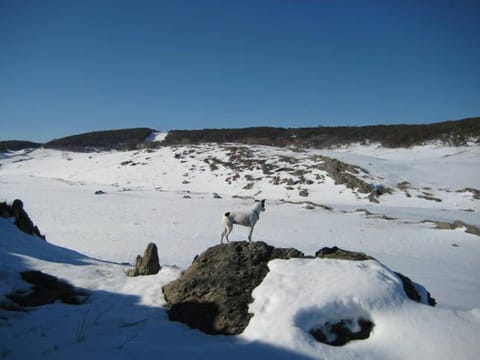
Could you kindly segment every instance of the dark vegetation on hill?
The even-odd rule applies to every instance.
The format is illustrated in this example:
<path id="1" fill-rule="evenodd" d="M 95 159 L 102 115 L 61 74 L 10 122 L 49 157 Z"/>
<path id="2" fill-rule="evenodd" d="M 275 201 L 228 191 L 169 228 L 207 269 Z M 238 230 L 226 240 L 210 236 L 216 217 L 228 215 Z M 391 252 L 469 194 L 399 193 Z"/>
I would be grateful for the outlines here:
<path id="1" fill-rule="evenodd" d="M 209 142 L 220 143 L 229 142 L 278 146 L 286 146 L 290 145 L 320 148 L 358 142 L 378 142 L 387 147 L 407 147 L 435 140 L 440 140 L 453 145 L 462 145 L 472 138 L 480 139 L 480 117 L 423 125 L 381 125 L 357 127 L 326 127 L 304 128 L 284 128 L 262 127 L 235 129 L 171 130 L 163 143 L 167 145 L 186 144 L 196 144 Z"/>
<path id="2" fill-rule="evenodd" d="M 41 147 L 42 145 L 43 144 L 27 141 L 12 140 L 8 141 L 0 141 L 0 152 L 15 151 L 32 148 L 32 149 Z"/>
<path id="3" fill-rule="evenodd" d="M 24 141 L 0 141 L 0 152 L 30 148 L 44 147 L 61 150 L 83 152 L 109 150 L 131 150 L 148 147 L 157 147 L 163 145 L 202 144 L 203 143 L 236 143 L 279 146 L 292 146 L 322 148 L 353 143 L 360 143 L 377 142 L 386 147 L 408 147 L 430 141 L 439 140 L 452 145 L 462 145 L 471 140 L 480 142 L 480 117 L 422 125 L 382 125 L 355 127 L 328 127 L 294 128 L 257 127 L 233 129 L 173 130 L 169 132 L 165 140 L 161 143 L 149 141 L 149 137 L 155 130 L 147 128 L 139 128 L 99 131 L 75 135 L 53 140 L 43 144 Z"/>
<path id="4" fill-rule="evenodd" d="M 116 130 L 98 131 L 75 135 L 53 140 L 44 144 L 45 148 L 73 151 L 86 151 L 109 150 L 132 150 L 137 148 L 146 141 L 146 140 L 155 130 L 147 128 L 134 128 L 132 129 L 124 129 Z"/>

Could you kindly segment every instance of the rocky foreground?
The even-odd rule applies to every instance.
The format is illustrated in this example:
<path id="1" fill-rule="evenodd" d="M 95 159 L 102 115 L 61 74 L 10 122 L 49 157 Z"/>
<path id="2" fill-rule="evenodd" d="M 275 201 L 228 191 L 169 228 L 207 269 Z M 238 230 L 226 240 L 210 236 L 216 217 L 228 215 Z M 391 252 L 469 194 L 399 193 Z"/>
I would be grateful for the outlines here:
<path id="1" fill-rule="evenodd" d="M 403 275 L 393 271 L 370 255 L 331 247 L 304 250 L 307 255 L 296 249 L 275 247 L 264 242 L 232 242 L 208 248 L 194 259 L 190 266 L 182 273 L 178 267 L 166 265 L 160 266 L 158 253 L 167 248 L 150 243 L 144 253 L 136 258 L 135 268 L 128 271 L 129 265 L 96 260 L 49 243 L 16 228 L 14 212 L 23 208 L 19 200 L 14 205 L 4 204 L 1 221 L 4 236 L 0 238 L 0 246 L 6 250 L 0 252 L 2 301 L 0 307 L 0 328 L 1 336 L 9 346 L 2 349 L 9 358 L 24 359 L 39 353 L 56 353 L 58 358 L 64 358 L 75 352 L 84 356 L 93 350 L 96 357 L 108 357 L 115 351 L 119 359 L 130 359 L 132 353 L 143 353 L 149 357 L 167 353 L 176 359 L 191 358 L 191 354 L 201 353 L 208 359 L 225 357 L 235 353 L 239 359 L 247 355 L 256 358 L 319 358 L 344 359 L 477 358 L 478 344 L 473 336 L 479 329 L 478 310 L 462 311 L 447 309 L 442 305 L 434 309 L 435 301 L 425 288 Z M 212 335 L 241 335 L 235 336 L 206 336 L 169 320 L 178 321 Z"/>
<path id="2" fill-rule="evenodd" d="M 293 248 L 276 248 L 263 242 L 232 242 L 227 244 L 218 245 L 210 248 L 195 258 L 191 266 L 184 272 L 180 278 L 163 287 L 163 292 L 167 302 L 169 318 L 174 321 L 179 321 L 209 334 L 219 334 L 232 335 L 242 333 L 249 323 L 252 315 L 249 311 L 249 304 L 253 302 L 252 292 L 263 280 L 269 271 L 268 262 L 275 259 L 312 258 Z M 368 255 L 357 252 L 351 252 L 334 247 L 321 249 L 316 253 L 316 257 L 330 259 L 340 259 L 350 261 L 377 261 Z M 418 290 L 423 288 L 402 274 L 395 273 L 403 284 L 403 288 L 407 296 L 412 300 L 434 306 L 435 301 L 428 292 L 422 293 Z M 335 324 L 334 328 L 345 337 L 353 339 L 359 334 L 348 334 L 348 327 L 344 323 L 350 319 L 342 319 L 343 323 Z M 368 337 L 369 331 L 373 328 L 373 324 L 367 320 L 362 320 L 360 333 Z M 311 334 L 319 341 L 328 343 L 328 337 L 320 335 L 317 329 L 312 329 Z M 338 333 L 332 345 L 340 345 L 345 343 L 349 340 L 338 340 L 340 336 Z M 323 275 L 318 273 L 319 280 Z"/>

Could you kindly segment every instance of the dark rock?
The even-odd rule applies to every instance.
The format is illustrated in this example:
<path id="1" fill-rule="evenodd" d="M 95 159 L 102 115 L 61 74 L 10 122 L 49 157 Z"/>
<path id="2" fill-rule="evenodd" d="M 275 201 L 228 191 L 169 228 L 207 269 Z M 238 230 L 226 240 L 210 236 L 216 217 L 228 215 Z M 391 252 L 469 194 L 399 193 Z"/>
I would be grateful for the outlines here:
<path id="1" fill-rule="evenodd" d="M 104 191 L 100 190 L 96 191 L 95 190 L 95 195 L 105 195 L 106 193 Z"/>
<path id="2" fill-rule="evenodd" d="M 59 300 L 66 304 L 77 305 L 82 304 L 87 300 L 88 296 L 86 292 L 76 289 L 71 285 L 51 275 L 38 271 L 26 271 L 21 273 L 21 276 L 23 280 L 33 285 L 32 291 L 24 293 L 22 292 L 16 292 L 6 296 L 11 300 L 17 304 L 24 307 L 37 306 L 54 303 Z"/>
<path id="3" fill-rule="evenodd" d="M 374 326 L 373 321 L 362 319 L 355 321 L 347 319 L 343 319 L 335 323 L 326 323 L 320 328 L 315 328 L 310 330 L 309 333 L 319 342 L 334 346 L 342 346 L 353 340 L 367 339 L 369 336 Z M 357 332 L 352 330 L 353 327 L 360 328 Z"/>
<path id="4" fill-rule="evenodd" d="M 45 240 L 45 236 L 41 234 L 40 230 L 34 224 L 24 209 L 23 201 L 17 199 L 13 201 L 12 205 L 8 205 L 6 202 L 0 203 L 0 216 L 6 218 L 11 217 L 15 218 L 15 224 L 21 231 L 30 235 L 34 235 L 44 240 Z"/>
<path id="5" fill-rule="evenodd" d="M 369 199 L 370 201 L 375 203 L 379 203 L 378 199 L 381 195 L 388 194 L 392 194 L 394 189 L 377 184 L 370 184 L 370 188 Z"/>
<path id="6" fill-rule="evenodd" d="M 301 189 L 299 192 L 299 196 L 306 197 L 310 196 L 309 195 L 309 193 L 307 189 Z"/>
<path id="7" fill-rule="evenodd" d="M 161 267 L 159 261 L 157 246 L 153 243 L 149 243 L 144 253 L 143 257 L 140 255 L 137 256 L 136 261 L 135 268 L 128 271 L 127 274 L 128 276 L 151 275 L 156 274 L 160 271 Z"/>
<path id="8" fill-rule="evenodd" d="M 422 195 L 417 195 L 417 198 L 426 199 L 424 200 L 429 200 L 437 202 L 442 202 L 442 199 L 434 197 L 433 195 L 429 194 L 426 194 Z"/>
<path id="9" fill-rule="evenodd" d="M 414 284 L 411 279 L 401 273 L 395 272 L 395 274 L 399 277 L 402 282 L 403 288 L 408 297 L 416 302 L 425 303 L 431 306 L 435 306 L 436 305 L 436 301 L 427 290 L 426 293 L 426 297 L 425 301 L 422 301 L 422 298 Z"/>
<path id="10" fill-rule="evenodd" d="M 248 183 L 241 189 L 249 190 L 253 188 L 255 184 L 252 182 Z"/>
<path id="11" fill-rule="evenodd" d="M 11 209 L 12 207 L 12 211 L 13 217 L 17 218 L 21 217 L 21 214 L 23 210 L 23 203 L 21 200 L 17 199 L 12 203 Z"/>
<path id="12" fill-rule="evenodd" d="M 287 249 L 275 248 L 263 242 L 231 242 L 226 244 L 218 245 L 210 248 L 195 258 L 191 266 L 184 272 L 180 278 L 163 287 L 163 291 L 167 305 L 170 320 L 182 322 L 209 334 L 219 334 L 232 335 L 241 333 L 247 325 L 252 315 L 248 313 L 248 305 L 253 301 L 251 293 L 262 281 L 268 272 L 267 262 L 274 259 L 288 259 L 294 257 L 303 257 L 303 253 L 294 249 Z"/>
<path id="13" fill-rule="evenodd" d="M 325 247 L 319 250 L 315 254 L 315 256 L 321 258 L 337 259 L 346 260 L 360 261 L 371 260 L 376 260 L 370 256 L 360 252 L 355 252 L 341 249 L 336 246 L 329 248 L 330 247 Z"/>
<path id="14" fill-rule="evenodd" d="M 273 248 L 271 255 L 271 259 L 280 259 L 287 260 L 293 258 L 301 258 L 305 257 L 303 253 L 296 249 L 292 248 Z"/>
<path id="15" fill-rule="evenodd" d="M 399 183 L 398 182 L 397 186 L 399 189 L 405 191 L 409 189 L 410 187 L 411 189 L 411 183 L 410 183 L 407 181 L 403 181 Z"/>
<path id="16" fill-rule="evenodd" d="M 0 217 L 6 218 L 11 217 L 12 217 L 11 210 L 11 206 L 7 205 L 7 203 L 5 202 L 1 202 L 0 205 Z"/>

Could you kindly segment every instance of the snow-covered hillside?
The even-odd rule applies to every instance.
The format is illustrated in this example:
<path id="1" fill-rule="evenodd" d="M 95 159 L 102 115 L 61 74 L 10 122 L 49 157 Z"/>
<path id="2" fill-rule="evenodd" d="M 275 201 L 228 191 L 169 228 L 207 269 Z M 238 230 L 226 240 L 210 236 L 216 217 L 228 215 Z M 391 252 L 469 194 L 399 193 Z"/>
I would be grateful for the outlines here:
<path id="1" fill-rule="evenodd" d="M 7 154 L 0 159 L 0 200 L 22 199 L 29 214 L 47 238 L 47 244 L 17 231 L 10 220 L 0 218 L 0 244 L 1 248 L 0 289 L 3 295 L 13 288 L 26 287 L 17 274 L 21 269 L 34 268 L 65 279 L 92 294 L 87 303 L 75 308 L 61 304 L 50 305 L 25 313 L 0 312 L 0 355 L 6 358 L 19 359 L 40 354 L 48 358 L 76 358 L 92 356 L 183 358 L 193 356 L 206 358 L 233 357 L 319 358 L 406 359 L 415 354 L 424 358 L 473 358 L 480 353 L 480 346 L 473 340 L 480 327 L 480 285 L 478 281 L 480 246 L 479 228 L 480 146 L 450 147 L 433 145 L 404 149 L 387 149 L 373 145 L 330 150 L 287 149 L 258 146 L 209 144 L 200 146 L 183 146 L 126 152 L 75 153 L 41 149 Z M 404 273 L 427 288 L 438 301 L 436 309 L 411 303 L 385 278 L 377 265 L 366 263 L 361 270 L 342 261 L 305 264 L 300 261 L 274 261 L 264 282 L 255 293 L 251 310 L 255 315 L 245 334 L 235 337 L 211 337 L 167 320 L 161 287 L 178 276 L 191 262 L 194 256 L 220 241 L 222 213 L 231 209 L 250 207 L 254 198 L 266 199 L 267 207 L 253 233 L 253 240 L 261 240 L 276 246 L 294 247 L 310 255 L 323 246 L 336 246 L 367 253 L 392 269 Z M 369 339 L 351 342 L 341 349 L 313 343 L 310 337 L 299 339 L 298 327 L 336 306 L 349 306 L 364 301 L 361 310 L 381 320 Z M 345 171 L 367 184 L 379 185 L 392 190 L 371 203 L 369 194 L 336 182 L 325 168 L 326 156 L 356 166 Z M 159 274 L 141 278 L 127 278 L 124 273 L 150 241 L 157 243 L 162 269 Z M 317 284 L 317 289 L 304 299 L 289 299 L 298 289 Z M 321 278 L 342 278 L 349 290 L 336 293 L 333 285 Z M 229 239 L 237 241 L 247 239 L 247 229 L 235 227 Z M 295 317 L 300 311 L 307 315 Z"/>

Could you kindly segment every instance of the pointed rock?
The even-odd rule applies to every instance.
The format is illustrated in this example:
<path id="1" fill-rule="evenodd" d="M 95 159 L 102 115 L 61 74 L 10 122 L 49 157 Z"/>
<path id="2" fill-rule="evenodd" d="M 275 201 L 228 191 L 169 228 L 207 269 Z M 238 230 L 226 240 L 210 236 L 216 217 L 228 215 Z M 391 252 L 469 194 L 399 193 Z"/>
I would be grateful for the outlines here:
<path id="1" fill-rule="evenodd" d="M 161 267 L 159 261 L 157 246 L 153 243 L 149 243 L 144 253 L 143 257 L 139 255 L 137 256 L 136 261 L 135 268 L 128 271 L 127 274 L 128 276 L 151 275 L 156 274 L 160 271 Z"/>

